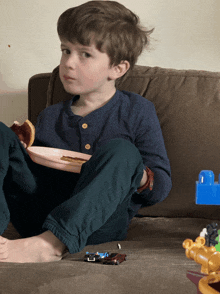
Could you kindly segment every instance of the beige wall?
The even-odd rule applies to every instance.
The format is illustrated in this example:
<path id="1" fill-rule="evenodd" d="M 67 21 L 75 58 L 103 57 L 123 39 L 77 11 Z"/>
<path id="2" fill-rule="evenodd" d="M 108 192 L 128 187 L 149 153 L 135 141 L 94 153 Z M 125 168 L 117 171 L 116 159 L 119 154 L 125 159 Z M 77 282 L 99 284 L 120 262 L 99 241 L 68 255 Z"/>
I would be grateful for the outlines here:
<path id="1" fill-rule="evenodd" d="M 36 73 L 49 72 L 59 63 L 60 55 L 59 42 L 56 31 L 56 23 L 59 16 L 67 8 L 84 3 L 84 0 L 67 0 L 63 1 L 53 0 L 31 0 L 27 1 L 21 0 L 0 1 L 0 17 L 1 21 L 0 32 L 0 120 L 10 126 L 14 120 L 24 121 L 27 117 L 27 87 L 29 78 Z M 197 69 L 213 71 L 220 71 L 220 4 L 220 0 L 151 0 L 120 0 L 120 2 L 138 14 L 143 24 L 150 28 L 155 27 L 151 42 L 151 50 L 144 53 L 139 59 L 137 64 L 182 69 Z"/>

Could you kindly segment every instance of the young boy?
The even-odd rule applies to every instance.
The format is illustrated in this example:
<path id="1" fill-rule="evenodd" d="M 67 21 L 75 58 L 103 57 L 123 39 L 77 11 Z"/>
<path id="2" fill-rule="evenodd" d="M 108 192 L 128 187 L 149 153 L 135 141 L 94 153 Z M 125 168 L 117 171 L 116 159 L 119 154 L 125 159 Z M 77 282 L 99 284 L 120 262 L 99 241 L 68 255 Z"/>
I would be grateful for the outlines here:
<path id="1" fill-rule="evenodd" d="M 0 237 L 0 262 L 45 262 L 61 260 L 66 249 L 72 254 L 81 250 L 87 245 L 125 239 L 131 220 L 142 206 L 149 206 L 162 201 L 166 198 L 171 188 L 170 167 L 166 152 L 160 127 L 153 104 L 146 99 L 136 94 L 124 91 L 118 91 L 115 86 L 115 81 L 133 67 L 147 43 L 149 33 L 142 29 L 136 15 L 119 3 L 112 1 L 90 1 L 82 5 L 67 10 L 60 17 L 58 23 L 58 32 L 61 42 L 62 57 L 60 64 L 60 78 L 66 91 L 74 96 L 71 100 L 47 107 L 39 116 L 36 128 L 36 137 L 34 145 L 58 148 L 92 154 L 91 159 L 82 165 L 80 174 L 61 171 L 38 165 L 31 161 L 25 149 L 14 133 L 1 122 L 0 127 L 0 235 L 5 231 L 10 220 L 23 238 L 15 241 Z"/>

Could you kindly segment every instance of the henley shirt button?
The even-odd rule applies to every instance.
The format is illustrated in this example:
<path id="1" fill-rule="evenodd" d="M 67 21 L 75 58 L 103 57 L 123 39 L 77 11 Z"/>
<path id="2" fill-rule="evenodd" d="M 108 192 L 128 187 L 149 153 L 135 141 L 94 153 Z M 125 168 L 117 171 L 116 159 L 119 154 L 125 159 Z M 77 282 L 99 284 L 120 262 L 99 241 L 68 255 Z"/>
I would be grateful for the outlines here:
<path id="1" fill-rule="evenodd" d="M 85 129 L 89 128 L 88 127 L 88 124 L 84 123 L 83 125 L 82 123 L 82 128 Z"/>
<path id="2" fill-rule="evenodd" d="M 85 147 L 85 149 L 89 150 L 91 147 L 91 145 L 90 144 L 86 144 Z"/>

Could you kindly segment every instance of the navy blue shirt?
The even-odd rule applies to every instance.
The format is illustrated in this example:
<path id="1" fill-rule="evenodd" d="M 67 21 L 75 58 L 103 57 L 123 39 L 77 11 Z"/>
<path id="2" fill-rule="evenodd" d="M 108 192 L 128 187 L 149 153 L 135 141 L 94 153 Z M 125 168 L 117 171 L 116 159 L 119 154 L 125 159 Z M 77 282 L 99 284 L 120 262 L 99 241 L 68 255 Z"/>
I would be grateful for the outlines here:
<path id="1" fill-rule="evenodd" d="M 159 121 L 153 103 L 139 95 L 130 92 L 117 90 L 115 94 L 111 100 L 103 106 L 93 111 L 84 117 L 79 116 L 74 114 L 71 109 L 72 102 L 78 100 L 79 96 L 75 96 L 70 100 L 53 105 L 46 108 L 40 114 L 36 126 L 35 146 L 43 146 L 70 150 L 84 153 L 92 155 L 99 147 L 114 138 L 122 138 L 131 142 L 137 147 L 143 159 L 143 167 L 148 166 L 154 173 L 155 181 L 153 191 L 145 190 L 139 195 L 135 192 L 137 202 L 141 202 L 145 207 L 160 202 L 166 198 L 171 188 L 171 183 L 170 166 L 165 147 Z"/>

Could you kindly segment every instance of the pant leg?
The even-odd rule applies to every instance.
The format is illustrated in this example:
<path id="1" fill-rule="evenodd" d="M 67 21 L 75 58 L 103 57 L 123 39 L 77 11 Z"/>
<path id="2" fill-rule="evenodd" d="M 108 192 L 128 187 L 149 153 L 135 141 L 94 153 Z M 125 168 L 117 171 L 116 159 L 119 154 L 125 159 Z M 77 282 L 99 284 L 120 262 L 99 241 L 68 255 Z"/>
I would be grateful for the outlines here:
<path id="1" fill-rule="evenodd" d="M 12 130 L 2 123 L 0 123 L 0 235 L 4 232 L 10 220 L 14 221 L 13 220 L 13 212 L 12 215 L 10 207 L 12 203 L 14 209 L 18 200 L 20 203 L 33 194 L 36 189 L 37 185 L 35 178 L 32 173 L 28 166 L 32 162 L 19 140 Z M 23 213 L 20 217 L 24 217 Z"/>
<path id="2" fill-rule="evenodd" d="M 140 154 L 137 148 L 128 141 L 121 139 L 115 139 L 98 149 L 87 163 L 83 164 L 79 180 L 70 198 L 54 209 L 47 217 L 44 223 L 43 227 L 53 232 L 68 248 L 70 253 L 74 253 L 83 249 L 87 243 L 96 243 L 97 239 L 101 243 L 117 238 L 118 227 L 119 229 L 119 235 L 122 236 L 127 229 L 128 213 L 131 197 L 139 185 L 143 175 L 143 162 Z M 104 229 L 106 235 L 101 238 L 94 234 L 101 228 Z M 111 219 L 113 224 L 116 217 L 118 218 L 117 226 L 111 226 Z M 112 232 L 107 231 L 110 226 L 112 228 Z M 109 239 L 105 236 L 111 235 Z M 117 211 L 121 214 L 120 216 Z"/>
<path id="3" fill-rule="evenodd" d="M 13 131 L 2 123 L 0 123 L 0 235 L 4 232 L 8 225 L 9 221 L 11 221 L 16 229 L 23 238 L 37 235 L 45 231 L 42 227 L 44 221 L 49 212 L 68 198 L 70 194 L 73 190 L 79 177 L 79 175 L 52 169 L 34 163 L 30 158 L 27 152 L 23 147 L 18 138 Z M 66 188 L 67 189 L 62 189 L 63 194 L 59 189 L 59 181 L 61 181 Z"/>
<path id="4" fill-rule="evenodd" d="M 7 227 L 10 220 L 10 214 L 5 197 L 3 189 L 3 185 L 5 177 L 7 173 L 9 165 L 9 153 L 10 139 L 8 135 L 6 130 L 6 126 L 2 123 L 0 121 L 0 236 L 5 231 Z"/>

